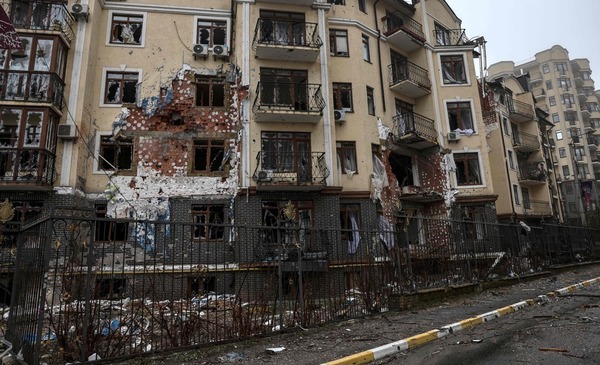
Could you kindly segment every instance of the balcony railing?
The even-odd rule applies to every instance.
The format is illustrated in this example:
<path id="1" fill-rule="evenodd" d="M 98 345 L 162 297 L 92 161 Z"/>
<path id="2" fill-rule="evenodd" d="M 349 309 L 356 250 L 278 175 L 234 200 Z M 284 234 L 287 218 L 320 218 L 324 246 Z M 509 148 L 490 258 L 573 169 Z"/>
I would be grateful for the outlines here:
<path id="1" fill-rule="evenodd" d="M 539 140 L 536 135 L 531 134 L 523 132 L 514 132 L 513 135 L 513 145 L 515 149 L 521 152 L 531 152 L 538 151 L 540 148 Z"/>
<path id="2" fill-rule="evenodd" d="M 465 29 L 437 29 L 433 31 L 436 42 L 436 45 L 443 46 L 460 46 L 465 44 L 468 40 L 465 33 Z"/>
<path id="3" fill-rule="evenodd" d="M 74 33 L 72 26 L 74 20 L 67 8 L 67 3 L 58 1 L 13 0 L 9 1 L 1 1 L 3 8 L 9 9 L 9 16 L 15 28 L 19 28 L 35 30 L 54 31 L 61 32 L 68 41 L 72 41 L 74 37 Z"/>
<path id="4" fill-rule="evenodd" d="M 293 83 L 265 82 L 259 82 L 257 88 L 253 108 L 253 112 L 290 113 L 299 113 L 303 114 L 310 113 L 316 113 L 321 114 L 325 104 L 321 91 L 321 84 Z"/>
<path id="5" fill-rule="evenodd" d="M 510 99 L 508 103 L 510 116 L 513 119 L 521 122 L 526 121 L 533 120 L 534 115 L 534 111 L 532 105 L 528 103 L 523 102 L 514 99 Z"/>
<path id="6" fill-rule="evenodd" d="M 389 15 L 382 18 L 383 26 L 383 32 L 386 37 L 388 37 L 388 41 L 400 47 L 402 47 L 410 51 L 420 46 L 414 42 L 415 40 L 422 45 L 426 41 L 425 36 L 422 30 L 422 25 L 418 22 L 412 19 L 405 14 L 399 11 L 395 11 Z M 404 33 L 409 37 L 403 36 L 395 39 L 398 33 Z"/>
<path id="7" fill-rule="evenodd" d="M 528 211 L 527 213 L 531 215 L 548 215 L 552 214 L 552 209 L 549 202 L 547 201 L 531 200 L 529 202 L 529 207 L 525 207 Z"/>
<path id="8" fill-rule="evenodd" d="M 434 125 L 434 121 L 417 113 L 409 112 L 403 112 L 393 117 L 393 140 L 396 144 L 420 150 L 423 149 L 438 145 L 437 136 L 437 132 Z"/>
<path id="9" fill-rule="evenodd" d="M 326 183 L 326 178 L 330 175 L 330 170 L 325 161 L 325 153 L 321 152 L 307 152 L 301 151 L 293 152 L 261 151 L 256 155 L 257 166 L 252 177 L 259 187 L 266 187 L 270 186 L 274 188 L 298 187 L 307 188 L 324 188 Z"/>
<path id="10" fill-rule="evenodd" d="M 46 149 L 36 148 L 14 148 L 0 147 L 0 183 L 6 187 L 7 183 L 11 185 L 15 183 L 19 184 L 51 186 L 55 178 L 55 155 Z"/>
<path id="11" fill-rule="evenodd" d="M 308 23 L 293 21 L 266 19 L 261 18 L 257 21 L 253 42 L 253 47 L 255 50 L 257 45 L 271 45 L 293 47 L 306 47 L 317 48 L 321 47 L 323 43 L 318 32 L 318 27 L 316 23 Z"/>
<path id="12" fill-rule="evenodd" d="M 11 100 L 32 102 L 39 103 L 51 103 L 59 109 L 63 108 L 63 102 L 64 82 L 54 73 L 30 71 L 4 70 L 0 72 L 0 100 Z"/>
<path id="13" fill-rule="evenodd" d="M 393 63 L 388 66 L 389 74 L 389 82 L 391 88 L 397 87 L 401 89 L 400 92 L 405 90 L 409 93 L 409 97 L 411 92 L 410 88 L 402 87 L 400 84 L 406 81 L 415 85 L 422 89 L 420 97 L 421 96 L 429 92 L 431 88 L 431 82 L 427 70 L 416 65 L 408 61 L 402 61 Z"/>
<path id="14" fill-rule="evenodd" d="M 537 162 L 527 162 L 519 161 L 518 179 L 520 183 L 531 184 L 542 184 L 546 182 L 547 178 L 547 173 L 545 169 L 541 163 Z"/>

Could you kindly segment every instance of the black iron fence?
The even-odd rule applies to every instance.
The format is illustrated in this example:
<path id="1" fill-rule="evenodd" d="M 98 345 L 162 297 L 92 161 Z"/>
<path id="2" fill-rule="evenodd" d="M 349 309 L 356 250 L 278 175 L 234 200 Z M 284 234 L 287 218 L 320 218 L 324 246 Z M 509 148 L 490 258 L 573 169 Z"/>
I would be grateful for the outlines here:
<path id="1" fill-rule="evenodd" d="M 401 30 L 407 33 L 413 37 L 424 42 L 425 40 L 425 36 L 422 30 L 422 25 L 418 22 L 412 19 L 402 12 L 400 11 L 396 11 L 381 18 L 383 25 L 383 32 L 387 37 Z"/>
<path id="2" fill-rule="evenodd" d="M 588 261 L 600 258 L 600 231 L 591 229 L 549 224 L 527 229 L 517 224 L 493 224 L 473 219 L 460 221 L 402 216 L 392 224 L 380 217 L 378 230 L 351 229 L 311 228 L 310 219 L 301 216 L 295 221 L 274 221 L 259 227 L 211 224 L 99 219 L 73 210 L 64 211 L 24 227 L 19 237 L 12 302 L 7 333 L 17 352 L 22 350 L 28 364 L 39 364 L 41 356 L 48 365 L 99 358 L 109 362 L 129 356 L 236 340 L 299 326 L 304 327 L 386 311 L 390 296 L 426 289 L 517 276 L 541 270 L 549 265 Z M 112 236 L 103 232 L 118 224 L 128 235 Z"/>

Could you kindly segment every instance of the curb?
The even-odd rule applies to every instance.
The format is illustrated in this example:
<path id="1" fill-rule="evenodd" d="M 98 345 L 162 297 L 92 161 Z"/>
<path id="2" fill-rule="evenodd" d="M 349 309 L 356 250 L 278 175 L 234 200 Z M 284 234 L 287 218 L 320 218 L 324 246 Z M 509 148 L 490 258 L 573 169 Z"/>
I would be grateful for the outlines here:
<path id="1" fill-rule="evenodd" d="M 408 349 L 423 345 L 427 343 L 447 336 L 453 333 L 458 332 L 520 310 L 538 303 L 550 302 L 550 298 L 556 298 L 582 288 L 587 287 L 595 283 L 600 283 L 600 277 L 588 280 L 553 291 L 552 292 L 519 302 L 473 317 L 429 331 L 365 351 L 332 361 L 320 364 L 323 365 L 356 365 L 365 364 Z"/>

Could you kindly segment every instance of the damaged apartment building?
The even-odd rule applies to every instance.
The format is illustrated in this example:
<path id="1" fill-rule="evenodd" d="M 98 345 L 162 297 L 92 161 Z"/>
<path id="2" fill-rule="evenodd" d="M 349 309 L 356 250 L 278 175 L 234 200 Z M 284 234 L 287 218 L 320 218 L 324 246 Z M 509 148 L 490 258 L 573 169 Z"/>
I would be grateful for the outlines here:
<path id="1" fill-rule="evenodd" d="M 301 238 L 305 270 L 312 273 L 315 285 L 325 275 L 344 277 L 349 284 L 357 273 L 342 265 L 346 258 L 365 256 L 400 245 L 450 245 L 448 227 L 430 218 L 468 219 L 477 223 L 496 222 L 496 202 L 488 158 L 488 125 L 484 123 L 474 63 L 484 42 L 483 37 L 468 38 L 459 19 L 445 0 L 370 0 L 168 1 L 19 1 L 9 1 L 5 7 L 22 38 L 28 42 L 25 58 L 17 51 L 3 52 L 3 80 L 21 80 L 20 88 L 2 88 L 2 154 L 3 158 L 2 197 L 28 212 L 62 205 L 91 209 L 95 218 L 110 219 L 94 226 L 93 241 L 114 242 L 130 248 L 111 254 L 111 265 L 126 270 L 127 263 L 207 265 L 207 279 L 201 284 L 190 282 L 194 290 L 229 291 L 242 284 L 233 268 L 227 281 L 210 280 L 211 265 L 225 262 L 233 266 L 264 261 L 264 273 L 272 269 L 271 262 L 281 256 L 279 227 L 292 223 L 311 232 L 336 229 L 340 234 L 311 234 Z M 274 228 L 258 234 L 243 234 L 215 228 L 222 224 Z M 102 284 L 109 293 L 121 290 L 122 279 L 107 278 Z M 373 240 L 368 233 L 383 229 L 407 233 Z M 144 221 L 188 224 L 178 232 L 169 225 L 137 224 Z M 487 226 L 476 223 L 475 238 L 482 237 Z M 260 280 L 262 270 L 255 270 L 253 279 Z M 38 164 L 27 165 L 34 155 Z M 218 244 L 237 242 L 239 246 Z"/>

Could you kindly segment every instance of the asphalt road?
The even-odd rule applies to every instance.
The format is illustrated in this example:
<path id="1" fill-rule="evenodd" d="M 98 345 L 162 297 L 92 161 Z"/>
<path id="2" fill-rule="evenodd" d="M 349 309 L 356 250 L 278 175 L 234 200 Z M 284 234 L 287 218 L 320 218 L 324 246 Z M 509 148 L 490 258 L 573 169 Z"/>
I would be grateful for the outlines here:
<path id="1" fill-rule="evenodd" d="M 600 265 L 575 268 L 550 277 L 544 277 L 510 286 L 454 298 L 422 309 L 402 312 L 389 312 L 366 318 L 346 321 L 324 327 L 243 342 L 172 354 L 130 360 L 122 365 L 167 365 L 257 364 L 292 365 L 318 365 L 450 324 L 574 284 L 600 276 Z M 430 365 L 455 364 L 545 364 L 600 364 L 600 285 L 595 284 L 590 287 L 580 289 L 567 296 L 552 299 L 547 303 L 534 305 L 483 324 L 375 362 L 372 364 L 426 364 Z M 275 354 L 268 348 L 284 348 Z"/>

